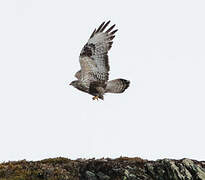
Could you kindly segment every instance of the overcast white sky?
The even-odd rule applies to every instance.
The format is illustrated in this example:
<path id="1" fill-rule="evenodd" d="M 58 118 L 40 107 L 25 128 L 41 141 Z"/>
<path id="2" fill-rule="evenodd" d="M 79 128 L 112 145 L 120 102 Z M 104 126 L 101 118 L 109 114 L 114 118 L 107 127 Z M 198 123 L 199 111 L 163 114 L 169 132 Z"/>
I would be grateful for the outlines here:
<path id="1" fill-rule="evenodd" d="M 204 130 L 205 124 L 205 20 L 204 1 L 176 0 L 169 1 L 137 0 L 118 1 L 74 0 L 0 0 L 0 144 L 0 161 L 17 160 L 25 159 L 30 160 L 36 160 L 61 156 L 73 159 L 80 158 L 104 157 L 135 156 L 153 160 L 163 158 L 189 158 L 201 160 L 205 160 Z M 70 81 L 74 80 L 74 73 L 80 68 L 78 59 L 80 51 L 95 27 L 99 26 L 104 20 L 109 20 L 117 25 L 118 31 L 112 48 L 109 53 L 111 70 L 109 79 L 120 78 L 130 79 L 131 87 L 122 95 L 110 94 L 106 95 L 104 101 L 93 101 L 91 96 L 81 92 L 69 86 Z"/>

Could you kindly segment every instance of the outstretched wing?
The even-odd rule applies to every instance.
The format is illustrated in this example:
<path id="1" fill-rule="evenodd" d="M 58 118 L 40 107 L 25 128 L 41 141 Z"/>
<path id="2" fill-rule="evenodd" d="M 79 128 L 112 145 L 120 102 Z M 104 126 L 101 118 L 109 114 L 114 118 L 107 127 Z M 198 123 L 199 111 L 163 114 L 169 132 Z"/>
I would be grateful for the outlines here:
<path id="1" fill-rule="evenodd" d="M 108 73 L 110 69 L 108 59 L 108 52 L 112 46 L 113 42 L 114 41 L 112 41 L 115 36 L 114 34 L 118 31 L 112 29 L 116 26 L 115 25 L 111 26 L 108 30 L 104 32 L 104 31 L 109 24 L 110 22 L 109 20 L 107 23 L 103 22 L 98 28 L 97 30 L 95 29 L 91 35 L 88 41 L 83 48 L 80 54 L 81 74 L 81 78 L 92 78 L 92 81 L 107 81 L 109 76 L 109 73 Z"/>

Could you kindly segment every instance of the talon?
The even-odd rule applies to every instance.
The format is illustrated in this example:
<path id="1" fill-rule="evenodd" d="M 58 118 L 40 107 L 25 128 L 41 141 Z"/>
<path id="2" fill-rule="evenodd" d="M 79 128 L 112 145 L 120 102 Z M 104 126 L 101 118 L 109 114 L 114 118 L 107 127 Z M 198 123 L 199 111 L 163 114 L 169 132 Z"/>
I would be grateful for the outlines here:
<path id="1" fill-rule="evenodd" d="M 96 100 L 100 99 L 99 98 L 98 96 L 95 96 L 91 99 Z"/>

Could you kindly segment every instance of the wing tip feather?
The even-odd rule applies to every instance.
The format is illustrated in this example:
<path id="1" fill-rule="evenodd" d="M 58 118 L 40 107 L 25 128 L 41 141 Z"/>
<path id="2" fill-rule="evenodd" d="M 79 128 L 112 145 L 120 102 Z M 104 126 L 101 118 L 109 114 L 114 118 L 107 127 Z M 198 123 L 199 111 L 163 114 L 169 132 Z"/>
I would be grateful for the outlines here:
<path id="1" fill-rule="evenodd" d="M 96 31 L 96 33 L 101 32 L 101 30 L 105 23 L 105 21 L 101 23 L 101 24 Z"/>
<path id="2" fill-rule="evenodd" d="M 107 26 L 108 26 L 111 21 L 110 20 L 101 28 L 100 32 L 103 32 Z"/>
<path id="3" fill-rule="evenodd" d="M 96 27 L 90 37 L 91 38 L 95 35 L 96 31 Z"/>
<path id="4" fill-rule="evenodd" d="M 115 26 L 115 24 L 111 26 L 106 32 L 107 33 L 109 33 Z"/>
<path id="5" fill-rule="evenodd" d="M 110 33 L 110 34 L 114 35 L 118 30 L 118 29 L 114 30 Z"/>
<path id="6" fill-rule="evenodd" d="M 103 32 L 110 23 L 112 21 L 108 20 L 110 21 L 105 22 L 107 21 L 103 21 L 99 27 L 96 29 L 96 27 L 90 37 L 91 38 L 96 34 L 100 32 Z M 119 29 L 113 30 L 113 28 L 117 25 L 115 24 L 113 25 L 108 29 L 107 30 L 105 33 L 109 34 L 108 33 L 111 35 L 114 35 L 118 30 Z"/>

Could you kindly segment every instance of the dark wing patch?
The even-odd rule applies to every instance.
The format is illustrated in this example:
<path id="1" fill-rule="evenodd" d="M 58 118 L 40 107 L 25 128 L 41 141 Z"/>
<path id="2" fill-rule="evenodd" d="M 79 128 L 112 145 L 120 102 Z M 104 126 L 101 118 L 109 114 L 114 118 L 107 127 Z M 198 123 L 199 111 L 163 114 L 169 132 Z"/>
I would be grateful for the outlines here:
<path id="1" fill-rule="evenodd" d="M 81 57 L 87 56 L 90 57 L 94 54 L 95 50 L 95 45 L 91 43 L 90 44 L 86 43 L 86 44 L 82 50 L 80 54 Z"/>

